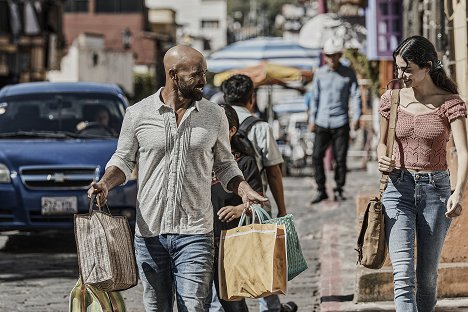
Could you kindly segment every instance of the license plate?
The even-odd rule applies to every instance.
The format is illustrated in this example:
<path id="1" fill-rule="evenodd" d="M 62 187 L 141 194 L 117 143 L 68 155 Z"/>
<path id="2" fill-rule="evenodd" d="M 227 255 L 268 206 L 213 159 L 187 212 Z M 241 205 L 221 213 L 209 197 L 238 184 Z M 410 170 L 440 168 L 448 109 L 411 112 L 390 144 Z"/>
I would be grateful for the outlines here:
<path id="1" fill-rule="evenodd" d="M 41 197 L 41 210 L 43 215 L 71 214 L 77 213 L 77 197 Z"/>

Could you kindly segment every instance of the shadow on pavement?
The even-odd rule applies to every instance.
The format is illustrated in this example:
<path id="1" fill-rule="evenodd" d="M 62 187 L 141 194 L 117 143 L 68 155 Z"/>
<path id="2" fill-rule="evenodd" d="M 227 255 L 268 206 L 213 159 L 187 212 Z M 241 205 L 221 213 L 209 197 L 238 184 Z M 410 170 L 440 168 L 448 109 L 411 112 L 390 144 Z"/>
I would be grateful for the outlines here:
<path id="1" fill-rule="evenodd" d="M 352 301 L 354 297 L 354 295 L 350 294 L 352 295 L 337 295 L 323 296 L 320 298 L 321 302 L 343 302 Z"/>
<path id="2" fill-rule="evenodd" d="M 78 278 L 78 267 L 75 242 L 74 236 L 72 232 L 58 233 L 43 234 L 33 233 L 21 233 L 0 237 L 5 243 L 0 245 L 0 282 L 18 281 L 34 279 L 55 278 Z"/>
<path id="3" fill-rule="evenodd" d="M 0 246 L 0 252 L 17 253 L 76 253 L 76 247 L 74 233 L 70 231 L 65 232 L 56 232 L 38 233 L 34 232 L 28 233 L 18 233 L 8 236 L 7 240 L 2 249 Z"/>

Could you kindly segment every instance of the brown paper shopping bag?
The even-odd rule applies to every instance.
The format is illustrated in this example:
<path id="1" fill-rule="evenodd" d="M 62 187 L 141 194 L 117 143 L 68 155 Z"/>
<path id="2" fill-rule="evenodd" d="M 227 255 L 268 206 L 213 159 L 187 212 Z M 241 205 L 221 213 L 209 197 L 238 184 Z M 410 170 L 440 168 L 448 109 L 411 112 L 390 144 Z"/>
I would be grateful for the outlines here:
<path id="1" fill-rule="evenodd" d="M 219 264 L 218 264 L 220 285 L 219 286 L 221 299 L 231 301 L 238 300 L 242 298 L 258 298 L 267 296 L 273 294 L 286 294 L 287 288 L 287 267 L 285 225 L 269 224 L 251 224 L 228 230 L 222 231 L 220 240 L 219 259 Z"/>

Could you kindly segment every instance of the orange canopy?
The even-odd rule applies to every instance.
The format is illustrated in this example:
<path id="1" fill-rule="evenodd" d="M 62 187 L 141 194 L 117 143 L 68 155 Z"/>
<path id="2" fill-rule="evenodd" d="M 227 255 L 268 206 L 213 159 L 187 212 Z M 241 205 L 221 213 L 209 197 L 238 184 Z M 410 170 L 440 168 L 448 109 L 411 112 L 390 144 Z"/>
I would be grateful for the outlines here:
<path id="1" fill-rule="evenodd" d="M 226 71 L 215 75 L 214 78 L 214 86 L 220 86 L 223 81 L 226 80 L 233 75 L 240 74 L 244 74 L 250 77 L 254 83 L 255 87 L 266 85 L 278 84 L 283 85 L 288 82 L 305 80 L 310 81 L 312 77 L 312 72 L 295 68 L 264 62 L 255 66 Z"/>

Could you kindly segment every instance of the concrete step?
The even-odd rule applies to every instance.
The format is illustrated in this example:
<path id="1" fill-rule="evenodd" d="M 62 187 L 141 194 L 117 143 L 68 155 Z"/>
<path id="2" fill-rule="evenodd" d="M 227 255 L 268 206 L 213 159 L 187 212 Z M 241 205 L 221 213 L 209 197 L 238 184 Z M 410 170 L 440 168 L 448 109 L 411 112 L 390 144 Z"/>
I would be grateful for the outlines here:
<path id="1" fill-rule="evenodd" d="M 393 301 L 385 301 L 370 303 L 356 303 L 348 301 L 349 302 L 340 302 L 338 307 L 329 302 L 321 302 L 321 312 L 335 312 L 339 311 L 350 312 L 358 312 L 367 311 L 378 312 L 382 311 L 386 312 L 395 311 L 395 309 Z M 456 299 L 442 299 L 438 301 L 435 311 L 438 312 L 468 312 L 468 298 L 458 298 Z"/>
<path id="2" fill-rule="evenodd" d="M 355 229 L 346 222 L 326 222 L 322 228 L 322 238 L 320 248 L 320 275 L 319 284 L 321 301 L 320 306 L 321 312 L 354 311 L 394 311 L 392 276 L 390 267 L 386 267 L 380 270 L 370 270 L 356 266 L 356 255 L 354 249 L 355 237 Z M 463 311 L 468 312 L 468 274 L 468 263 L 442 263 L 440 267 L 439 287 L 439 296 L 445 297 L 449 294 L 455 294 L 455 289 L 458 293 L 457 298 L 446 298 L 438 300 L 436 312 L 458 312 Z M 362 302 L 365 295 L 368 302 Z M 360 282 L 367 286 L 359 286 Z"/>
<path id="3" fill-rule="evenodd" d="M 372 270 L 361 267 L 357 269 L 357 275 L 356 290 L 354 300 L 358 302 L 368 302 L 393 300 L 393 290 L 392 267 L 385 267 L 379 270 Z M 461 263 L 442 263 L 439 265 L 438 278 L 438 294 L 439 298 L 449 298 L 468 297 L 468 263 L 463 262 Z"/>

